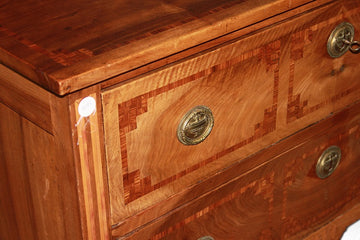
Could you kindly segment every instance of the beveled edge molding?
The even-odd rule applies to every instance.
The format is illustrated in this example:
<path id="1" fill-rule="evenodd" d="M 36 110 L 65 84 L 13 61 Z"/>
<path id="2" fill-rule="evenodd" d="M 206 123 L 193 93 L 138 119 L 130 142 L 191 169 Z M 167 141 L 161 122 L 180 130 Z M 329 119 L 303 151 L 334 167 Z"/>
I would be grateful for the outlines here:
<path id="1" fill-rule="evenodd" d="M 101 149 L 103 145 L 103 134 L 101 131 L 100 97 L 98 93 L 91 93 L 85 96 L 78 93 L 70 96 L 72 102 L 69 107 L 70 108 L 73 136 L 73 146 L 77 161 L 77 170 L 79 181 L 80 202 L 83 216 L 82 222 L 84 229 L 84 237 L 90 240 L 106 240 L 110 239 L 109 225 L 108 220 L 107 194 L 104 169 L 103 154 Z M 85 116 L 79 115 L 84 113 L 79 107 L 80 103 L 85 98 L 90 98 L 94 100 L 96 105 L 86 104 L 81 106 L 91 110 L 91 114 Z"/>

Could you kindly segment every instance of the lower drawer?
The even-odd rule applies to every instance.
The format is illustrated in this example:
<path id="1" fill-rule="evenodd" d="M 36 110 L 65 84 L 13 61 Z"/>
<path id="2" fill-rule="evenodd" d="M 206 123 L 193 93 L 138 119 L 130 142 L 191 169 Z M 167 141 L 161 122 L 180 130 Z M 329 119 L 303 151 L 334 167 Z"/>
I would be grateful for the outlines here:
<path id="1" fill-rule="evenodd" d="M 354 205 L 360 198 L 360 166 L 359 162 L 360 154 L 359 142 L 360 138 L 360 106 L 356 105 L 299 133 L 266 150 L 262 153 L 247 159 L 246 161 L 255 161 L 271 152 L 275 155 L 278 150 L 278 155 L 271 158 L 260 166 L 240 176 L 204 195 L 184 205 L 180 208 L 127 236 L 117 238 L 121 239 L 198 239 L 204 236 L 210 236 L 215 239 L 301 239 L 314 231 Z M 326 149 L 331 146 L 338 146 L 341 150 L 341 160 L 334 172 L 327 178 L 318 178 L 316 171 L 316 166 L 319 158 Z M 228 171 L 234 171 L 242 166 L 232 166 Z"/>

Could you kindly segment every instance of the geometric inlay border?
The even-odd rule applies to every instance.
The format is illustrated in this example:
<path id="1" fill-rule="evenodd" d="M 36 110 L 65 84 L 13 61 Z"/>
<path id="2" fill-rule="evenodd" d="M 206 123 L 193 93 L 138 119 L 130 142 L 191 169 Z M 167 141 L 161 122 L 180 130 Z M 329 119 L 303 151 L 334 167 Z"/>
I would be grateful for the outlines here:
<path id="1" fill-rule="evenodd" d="M 275 173 L 271 172 L 268 176 L 260 178 L 242 187 L 236 191 L 229 194 L 225 196 L 218 201 L 204 208 L 189 216 L 165 230 L 165 231 L 158 233 L 151 238 L 151 240 L 159 240 L 163 238 L 173 232 L 179 229 L 187 224 L 196 220 L 227 203 L 232 201 L 235 199 L 240 199 L 241 195 L 246 194 L 251 192 L 255 196 L 262 195 L 268 203 L 268 220 L 269 224 L 272 220 L 272 216 L 274 207 L 274 201 L 273 203 L 274 195 L 274 179 Z M 266 228 L 262 233 L 268 235 L 268 232 Z"/>
<path id="2" fill-rule="evenodd" d="M 14 39 L 21 44 L 35 52 L 39 53 L 47 57 L 52 60 L 52 61 L 61 65 L 62 66 L 69 66 L 84 59 L 85 59 L 89 58 L 93 56 L 93 52 L 87 49 L 83 48 L 71 52 L 64 50 L 62 50 L 50 51 L 27 39 L 26 39 L 18 34 L 0 25 L 0 33 L 2 33 Z"/>
<path id="3" fill-rule="evenodd" d="M 314 158 L 318 157 L 325 148 L 325 144 L 320 150 L 318 144 L 304 153 L 287 163 L 284 168 L 283 185 L 282 212 L 282 238 L 286 239 L 294 235 L 302 229 L 306 229 L 312 226 L 330 214 L 343 208 L 346 204 L 360 196 L 360 178 L 355 179 L 358 184 L 352 184 L 349 191 L 347 191 L 345 195 L 334 204 L 329 204 L 325 209 L 318 209 L 316 214 L 312 215 L 312 217 L 303 219 L 301 218 L 295 218 L 294 216 L 286 214 L 287 203 L 289 194 L 288 190 L 292 185 L 296 184 L 296 178 L 302 170 L 304 172 L 304 157 L 309 158 L 309 157 Z M 328 144 L 335 143 L 347 143 L 351 138 L 355 143 L 360 137 L 360 125 L 357 124 L 344 132 L 340 133 L 328 140 Z M 309 170 L 312 171 L 303 177 L 312 177 L 316 178 L 314 166 Z M 348 161 L 348 159 L 344 159 L 341 161 Z M 342 157 L 347 157 L 344 153 Z"/>
<path id="4" fill-rule="evenodd" d="M 276 129 L 276 122 L 278 95 L 279 75 L 280 39 L 271 43 L 243 54 L 239 56 L 221 63 L 182 79 L 146 93 L 133 98 L 125 102 L 118 104 L 119 131 L 124 194 L 124 202 L 127 204 L 184 176 L 199 169 L 216 160 L 268 134 Z M 254 132 L 252 136 L 224 150 L 217 153 L 211 157 L 201 161 L 180 172 L 153 185 L 151 181 L 151 175 L 141 178 L 140 174 L 140 170 L 129 172 L 128 167 L 128 160 L 126 134 L 137 128 L 136 117 L 148 111 L 148 99 L 169 91 L 178 87 L 194 81 L 202 77 L 207 76 L 217 71 L 225 69 L 232 65 L 237 64 L 253 57 L 261 59 L 266 63 L 266 70 L 274 72 L 273 101 L 272 105 L 264 110 L 264 114 L 263 121 L 254 125 Z"/>
<path id="5" fill-rule="evenodd" d="M 287 123 L 290 123 L 305 116 L 318 110 L 329 104 L 337 102 L 340 99 L 358 90 L 357 88 L 353 88 L 347 89 L 334 95 L 327 99 L 312 106 L 309 107 L 308 100 L 301 100 L 301 94 L 294 94 L 294 90 L 295 70 L 296 62 L 304 57 L 304 48 L 312 43 L 313 43 L 313 35 L 315 31 L 319 31 L 323 28 L 331 24 L 335 24 L 344 17 L 340 15 L 330 19 L 327 21 L 316 24 L 307 29 L 297 32 L 292 34 L 290 40 L 291 43 L 290 48 L 290 67 L 289 84 L 288 93 L 287 116 Z"/>
<path id="6" fill-rule="evenodd" d="M 292 236 L 302 229 L 308 228 L 317 222 L 321 218 L 328 215 L 335 210 L 340 209 L 349 202 L 359 197 L 360 195 L 360 184 L 353 184 L 347 194 L 340 201 L 316 215 L 301 222 L 292 217 L 286 215 L 287 189 L 294 184 L 296 184 L 297 177 L 299 172 L 304 171 L 304 155 L 307 158 L 311 156 L 318 155 L 320 150 L 317 146 L 296 158 L 286 162 L 283 173 L 281 176 L 283 184 L 282 213 L 281 212 L 282 230 L 281 234 L 282 238 L 288 238 Z M 253 181 L 243 186 L 239 189 L 226 195 L 219 200 L 205 207 L 164 230 L 154 235 L 150 240 L 159 240 L 176 231 L 188 224 L 215 210 L 225 204 L 236 199 L 241 198 L 241 195 L 247 192 L 247 191 L 258 194 L 262 194 L 269 204 L 269 223 L 272 221 L 273 211 L 275 207 L 274 198 L 275 178 L 280 177 L 280 175 L 276 175 L 275 172 L 270 172 L 269 174 Z M 329 142 L 346 142 L 346 138 L 360 139 L 360 125 L 355 125 L 355 126 L 333 137 Z M 266 237 L 271 236 L 271 232 L 267 232 L 266 229 L 261 233 L 267 234 Z M 359 182 L 360 178 L 356 180 Z"/>
<path id="7" fill-rule="evenodd" d="M 51 50 L 45 48 L 13 31 L 9 29 L 4 26 L 0 25 L 0 33 L 4 34 L 27 48 L 33 51 L 49 58 L 54 62 L 63 66 L 70 66 L 85 59 L 113 50 L 121 46 L 127 45 L 133 42 L 135 42 L 166 31 L 204 17 L 221 11 L 230 8 L 235 5 L 239 4 L 243 2 L 243 0 L 231 0 L 233 1 L 226 2 L 218 6 L 213 8 L 206 12 L 197 15 L 190 15 L 186 17 L 182 16 L 181 20 L 175 21 L 168 25 L 164 26 L 160 26 L 147 32 L 138 33 L 136 38 L 122 39 L 113 39 L 113 41 L 109 41 L 101 46 L 95 49 L 81 48 L 71 51 L 65 49 Z M 122 35 L 122 32 L 119 32 L 118 35 Z M 97 38 L 96 41 L 100 41 Z"/>

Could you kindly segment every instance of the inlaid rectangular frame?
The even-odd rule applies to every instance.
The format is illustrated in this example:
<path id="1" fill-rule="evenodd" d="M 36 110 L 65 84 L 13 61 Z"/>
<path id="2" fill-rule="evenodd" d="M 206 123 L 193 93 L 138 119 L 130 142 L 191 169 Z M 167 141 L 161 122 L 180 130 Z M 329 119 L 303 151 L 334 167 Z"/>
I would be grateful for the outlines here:
<path id="1" fill-rule="evenodd" d="M 259 150 L 305 127 L 326 117 L 359 99 L 360 95 L 360 84 L 356 77 L 356 58 L 349 53 L 338 59 L 333 59 L 327 55 L 325 44 L 328 36 L 334 27 L 342 21 L 352 22 L 358 30 L 356 23 L 359 19 L 359 8 L 348 10 L 331 8 L 320 9 L 292 20 L 238 40 L 168 67 L 102 92 L 104 124 L 112 225 L 199 183 L 204 179 Z M 196 146 L 184 146 L 176 140 L 176 130 L 182 116 L 195 105 L 205 105 L 212 109 L 215 119 L 214 128 L 208 139 Z"/>

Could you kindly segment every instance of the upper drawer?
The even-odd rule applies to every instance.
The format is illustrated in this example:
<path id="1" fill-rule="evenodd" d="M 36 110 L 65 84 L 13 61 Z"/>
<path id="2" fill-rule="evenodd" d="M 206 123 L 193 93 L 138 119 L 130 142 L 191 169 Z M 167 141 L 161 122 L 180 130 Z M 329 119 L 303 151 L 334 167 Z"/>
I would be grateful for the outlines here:
<path id="1" fill-rule="evenodd" d="M 348 1 L 344 4 L 334 3 L 245 37 L 238 39 L 210 51 L 200 54 L 168 67 L 102 92 L 106 150 L 110 193 L 111 217 L 114 224 L 155 204 L 169 198 L 166 206 L 158 206 L 157 215 L 183 203 L 187 200 L 169 197 L 181 195 L 183 190 L 188 189 L 210 176 L 240 160 L 327 116 L 360 98 L 360 89 L 358 57 L 349 53 L 337 59 L 332 58 L 327 54 L 326 45 L 328 37 L 336 25 L 344 21 L 351 22 L 355 27 L 355 36 L 359 36 L 360 24 L 360 6 L 358 1 Z M 211 110 L 214 118 L 214 125 L 210 134 L 203 142 L 196 145 L 184 145 L 177 139 L 177 130 L 183 116 L 191 109 L 198 105 L 206 106 Z"/>

